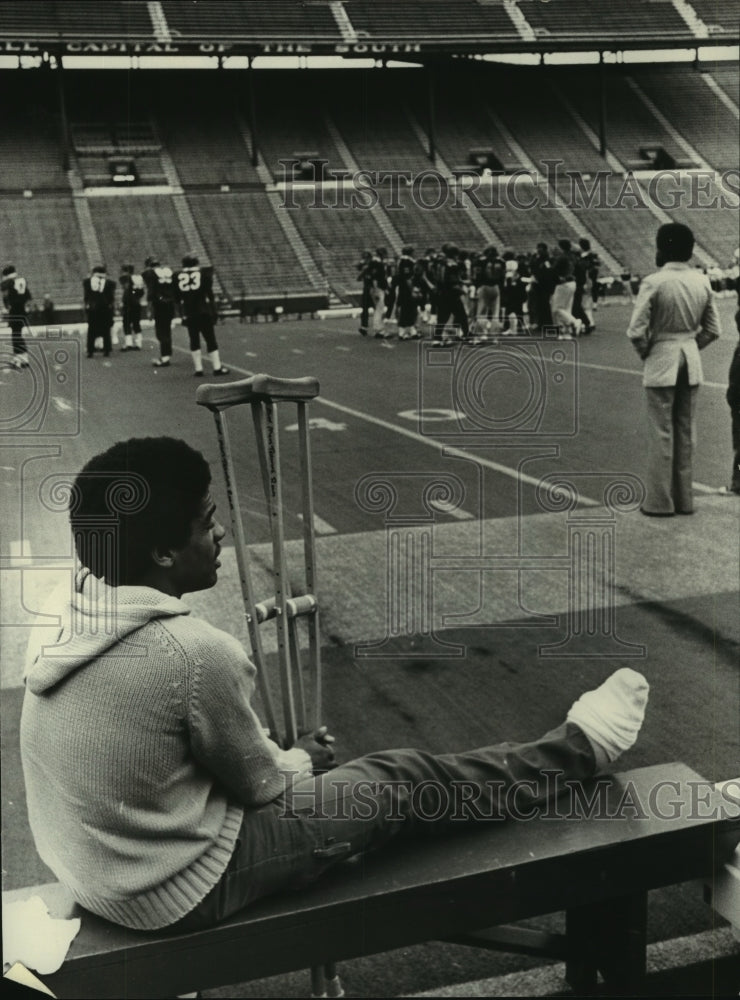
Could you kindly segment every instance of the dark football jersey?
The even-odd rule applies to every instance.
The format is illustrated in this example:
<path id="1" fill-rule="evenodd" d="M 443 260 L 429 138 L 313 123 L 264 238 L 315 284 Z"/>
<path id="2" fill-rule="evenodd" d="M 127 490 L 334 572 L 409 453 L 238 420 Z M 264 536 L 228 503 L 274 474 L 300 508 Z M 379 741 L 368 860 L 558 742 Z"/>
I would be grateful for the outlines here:
<path id="1" fill-rule="evenodd" d="M 214 305 L 213 290 L 213 272 L 211 267 L 192 266 L 184 268 L 177 273 L 175 283 L 177 297 L 182 306 L 183 313 L 186 318 L 213 314 Z"/>
<path id="2" fill-rule="evenodd" d="M 387 276 L 385 264 L 380 258 L 374 257 L 370 263 L 369 269 L 370 281 L 376 283 L 378 288 L 387 289 Z"/>
<path id="3" fill-rule="evenodd" d="M 114 309 L 116 284 L 113 279 L 101 273 L 95 273 L 83 280 L 84 299 L 85 307 L 89 312 L 98 313 L 107 312 L 112 313 Z"/>
<path id="4" fill-rule="evenodd" d="M 137 302 L 141 300 L 145 292 L 145 287 L 143 279 L 141 275 L 124 272 L 119 279 L 119 283 L 121 286 L 124 305 L 129 305 Z"/>
<path id="5" fill-rule="evenodd" d="M 174 275 L 171 268 L 167 266 L 157 265 L 146 270 L 141 274 L 147 288 L 148 297 L 151 304 L 156 305 L 162 303 L 174 304 L 175 297 Z"/>
<path id="6" fill-rule="evenodd" d="M 25 313 L 25 308 L 26 304 L 32 297 L 25 278 L 17 274 L 13 274 L 3 278 L 1 284 L 3 304 L 8 310 L 11 315 L 21 315 Z"/>

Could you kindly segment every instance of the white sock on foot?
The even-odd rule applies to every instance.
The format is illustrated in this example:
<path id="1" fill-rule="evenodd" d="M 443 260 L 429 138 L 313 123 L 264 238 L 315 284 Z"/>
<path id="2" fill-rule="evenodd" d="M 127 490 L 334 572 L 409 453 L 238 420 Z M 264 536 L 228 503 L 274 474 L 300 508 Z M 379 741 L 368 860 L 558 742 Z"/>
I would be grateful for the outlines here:
<path id="1" fill-rule="evenodd" d="M 608 762 L 613 762 L 622 753 L 634 745 L 643 722 L 650 687 L 642 675 L 630 668 L 622 668 L 614 673 L 597 689 L 584 693 L 573 705 L 567 715 L 566 720 L 579 726 L 590 740 L 603 750 Z"/>

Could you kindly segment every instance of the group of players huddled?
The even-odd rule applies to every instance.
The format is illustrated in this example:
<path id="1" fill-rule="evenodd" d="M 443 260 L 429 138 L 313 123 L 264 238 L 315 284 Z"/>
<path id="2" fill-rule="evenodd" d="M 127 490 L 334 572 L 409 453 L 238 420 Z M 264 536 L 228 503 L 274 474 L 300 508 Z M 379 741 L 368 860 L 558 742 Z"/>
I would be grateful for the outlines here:
<path id="1" fill-rule="evenodd" d="M 154 256 L 147 257 L 142 274 L 137 274 L 133 264 L 123 264 L 118 282 L 109 276 L 104 265 L 95 265 L 83 282 L 84 309 L 87 322 L 86 356 L 93 359 L 98 342 L 104 358 L 111 356 L 117 294 L 120 287 L 123 338 L 122 352 L 142 350 L 142 314 L 145 297 L 148 303 L 161 356 L 152 363 L 157 368 L 169 368 L 172 355 L 172 324 L 178 313 L 187 329 L 195 377 L 204 375 L 201 345 L 202 337 L 215 375 L 226 375 L 230 371 L 221 363 L 215 330 L 218 315 L 213 286 L 213 267 L 201 265 L 194 253 L 182 257 L 182 267 L 177 271 L 163 264 Z M 12 263 L 3 267 L 0 288 L 11 331 L 13 366 L 19 369 L 29 367 L 28 349 L 23 334 L 28 325 L 27 310 L 32 298 L 28 283 Z"/>
<path id="2" fill-rule="evenodd" d="M 213 288 L 213 267 L 201 265 L 194 253 L 182 257 L 182 266 L 178 271 L 162 264 L 156 256 L 147 256 L 142 274 L 137 274 L 132 264 L 122 266 L 118 284 L 121 290 L 121 317 L 124 339 L 121 351 L 140 350 L 142 345 L 141 321 L 143 301 L 146 295 L 161 356 L 152 363 L 157 369 L 170 367 L 172 352 L 172 324 L 178 312 L 187 330 L 195 377 L 204 375 L 201 345 L 202 336 L 215 375 L 228 374 L 229 370 L 221 362 L 215 332 L 218 314 Z M 83 282 L 84 306 L 88 323 L 87 342 L 87 358 L 94 357 L 96 340 L 102 341 L 102 351 L 105 358 L 111 354 L 111 332 L 114 322 L 117 286 L 103 265 L 97 265 Z"/>
<path id="3" fill-rule="evenodd" d="M 457 339 L 478 343 L 493 339 L 496 334 L 535 333 L 548 329 L 563 340 L 594 331 L 594 313 L 598 296 L 599 259 L 586 238 L 580 238 L 575 247 L 569 239 L 561 239 L 553 249 L 540 242 L 532 253 L 500 252 L 493 245 L 472 253 L 447 242 L 439 249 L 429 248 L 419 257 L 411 246 L 404 246 L 400 256 L 391 260 L 384 248 L 364 252 L 356 268 L 362 285 L 360 334 L 386 340 L 396 336 L 393 327 L 397 324 L 399 340 L 420 339 L 427 330 L 435 344 Z"/>

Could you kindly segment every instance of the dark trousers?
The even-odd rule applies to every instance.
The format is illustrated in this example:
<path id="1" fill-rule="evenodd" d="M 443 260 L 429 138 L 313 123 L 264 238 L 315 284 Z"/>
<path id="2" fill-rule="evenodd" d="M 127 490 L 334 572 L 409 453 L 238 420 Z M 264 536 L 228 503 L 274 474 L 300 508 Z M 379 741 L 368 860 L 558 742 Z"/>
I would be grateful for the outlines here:
<path id="1" fill-rule="evenodd" d="M 100 337 L 103 341 L 103 352 L 106 357 L 111 353 L 111 330 L 113 322 L 113 316 L 108 311 L 102 313 L 88 312 L 87 347 L 87 353 L 90 357 L 94 352 L 95 341 Z"/>
<path id="2" fill-rule="evenodd" d="M 155 334 L 160 346 L 160 353 L 162 357 L 170 357 L 172 353 L 172 338 L 171 327 L 174 316 L 174 304 L 168 303 L 159 303 L 154 305 L 153 310 L 155 329 Z"/>
<path id="3" fill-rule="evenodd" d="M 734 407 L 731 412 L 732 422 L 732 442 L 734 454 L 731 484 L 731 489 L 735 492 L 740 492 L 740 408 Z"/>
<path id="4" fill-rule="evenodd" d="M 27 346 L 22 334 L 27 325 L 27 319 L 18 317 L 11 317 L 8 322 L 10 327 L 13 354 L 27 354 Z"/>
<path id="5" fill-rule="evenodd" d="M 435 337 L 441 337 L 445 327 L 451 317 L 456 325 L 460 328 L 461 336 L 465 337 L 469 334 L 468 318 L 460 295 L 455 293 L 440 293 L 438 304 L 437 323 L 435 329 Z"/>
<path id="6" fill-rule="evenodd" d="M 179 932 L 210 926 L 264 896 L 281 890 L 302 888 L 347 857 L 378 849 L 393 840 L 452 834 L 478 825 L 510 819 L 532 819 L 533 809 L 566 790 L 565 781 L 578 782 L 593 776 L 596 766 L 592 748 L 580 728 L 567 722 L 534 742 L 519 744 L 503 743 L 462 753 L 437 756 L 424 751 L 401 749 L 375 753 L 355 759 L 323 775 L 298 778 L 280 799 L 259 808 L 246 809 L 234 854 L 219 882 L 193 911 L 171 927 Z"/>
<path id="7" fill-rule="evenodd" d="M 369 310 L 372 304 L 370 295 L 370 291 L 368 287 L 363 287 L 361 299 L 361 306 L 360 327 L 365 330 L 368 328 L 369 318 Z"/>
<path id="8" fill-rule="evenodd" d="M 122 322 L 124 334 L 129 336 L 133 333 L 141 333 L 141 303 L 137 301 L 129 304 L 124 303 L 122 307 Z"/>

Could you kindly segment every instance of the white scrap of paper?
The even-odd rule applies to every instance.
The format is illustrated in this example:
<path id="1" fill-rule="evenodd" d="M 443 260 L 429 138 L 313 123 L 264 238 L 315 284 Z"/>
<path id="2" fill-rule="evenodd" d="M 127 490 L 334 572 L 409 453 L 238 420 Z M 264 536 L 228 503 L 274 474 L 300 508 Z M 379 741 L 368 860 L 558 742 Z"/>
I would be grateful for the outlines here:
<path id="1" fill-rule="evenodd" d="M 2 905 L 3 940 L 3 964 L 5 968 L 17 962 L 42 974 L 49 974 L 58 970 L 64 961 L 72 941 L 79 931 L 81 924 L 80 918 L 56 919 L 50 917 L 47 906 L 38 895 L 28 899 Z"/>

